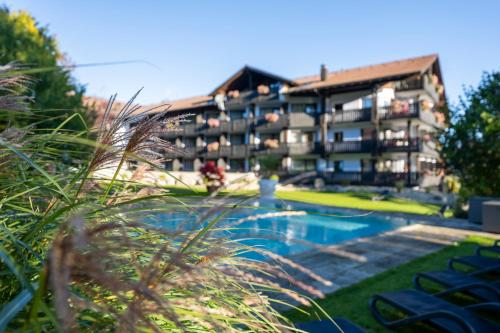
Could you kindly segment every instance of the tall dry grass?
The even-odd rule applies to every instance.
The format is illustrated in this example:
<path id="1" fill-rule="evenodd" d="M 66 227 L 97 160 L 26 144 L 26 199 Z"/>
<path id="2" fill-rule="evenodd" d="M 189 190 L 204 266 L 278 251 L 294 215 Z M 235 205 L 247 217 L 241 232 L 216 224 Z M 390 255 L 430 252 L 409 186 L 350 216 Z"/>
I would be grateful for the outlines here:
<path id="1" fill-rule="evenodd" d="M 169 117 L 168 107 L 142 111 L 132 98 L 112 122 L 108 122 L 113 96 L 103 122 L 96 133 L 90 131 L 74 132 L 64 128 L 69 119 L 62 120 L 58 128 L 48 129 L 37 128 L 36 123 L 28 128 L 16 128 L 14 118 L 21 112 L 27 112 L 25 98 L 18 94 L 30 80 L 12 73 L 12 67 L 0 67 L 0 106 L 4 128 L 0 135 L 0 325 L 0 331 L 67 332 L 270 332 L 296 330 L 272 307 L 287 298 L 302 304 L 310 304 L 309 300 L 294 290 L 301 289 L 315 296 L 322 296 L 319 292 L 288 275 L 282 266 L 300 267 L 280 256 L 261 252 L 271 257 L 272 261 L 254 261 L 237 255 L 250 249 L 220 235 L 221 221 L 230 208 L 222 198 L 210 203 L 211 209 L 201 208 L 205 204 L 185 202 L 161 187 L 149 186 L 136 181 L 142 168 L 127 182 L 116 177 L 128 160 L 137 160 L 154 168 L 164 150 L 177 149 L 162 139 L 162 131 L 182 119 Z M 161 228 L 155 222 L 161 213 L 189 212 L 190 222 L 174 228 Z M 114 171 L 111 179 L 94 178 L 95 173 L 108 167 Z M 284 288 L 278 283 L 280 279 L 294 286 L 293 290 Z M 305 269 L 301 270 L 317 279 L 322 279 Z"/>

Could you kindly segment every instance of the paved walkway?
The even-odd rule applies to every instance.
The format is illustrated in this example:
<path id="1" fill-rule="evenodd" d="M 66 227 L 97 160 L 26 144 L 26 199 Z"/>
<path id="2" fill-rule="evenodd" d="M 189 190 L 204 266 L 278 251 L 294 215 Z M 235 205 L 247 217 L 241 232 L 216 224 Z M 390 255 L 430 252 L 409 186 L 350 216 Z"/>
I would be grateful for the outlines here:
<path id="1" fill-rule="evenodd" d="M 386 270 L 422 256 L 429 254 L 455 242 L 462 240 L 470 235 L 478 235 L 500 239 L 500 235 L 471 230 L 460 229 L 419 224 L 414 224 L 371 237 L 361 238 L 336 245 L 326 247 L 320 251 L 318 249 L 308 252 L 290 256 L 293 261 L 311 270 L 332 283 L 329 287 L 300 272 L 289 272 L 295 278 L 320 290 L 325 294 L 353 284 Z"/>

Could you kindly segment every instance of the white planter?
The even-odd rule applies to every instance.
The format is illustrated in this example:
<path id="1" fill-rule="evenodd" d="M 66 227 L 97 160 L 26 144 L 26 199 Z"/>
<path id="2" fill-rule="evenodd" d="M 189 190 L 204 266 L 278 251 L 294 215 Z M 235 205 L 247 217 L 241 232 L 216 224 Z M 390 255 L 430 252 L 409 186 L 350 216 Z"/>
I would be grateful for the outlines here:
<path id="1" fill-rule="evenodd" d="M 279 182 L 277 180 L 265 179 L 261 179 L 259 182 L 260 193 L 260 197 L 266 199 L 273 199 L 275 198 L 275 194 L 276 186 Z"/>

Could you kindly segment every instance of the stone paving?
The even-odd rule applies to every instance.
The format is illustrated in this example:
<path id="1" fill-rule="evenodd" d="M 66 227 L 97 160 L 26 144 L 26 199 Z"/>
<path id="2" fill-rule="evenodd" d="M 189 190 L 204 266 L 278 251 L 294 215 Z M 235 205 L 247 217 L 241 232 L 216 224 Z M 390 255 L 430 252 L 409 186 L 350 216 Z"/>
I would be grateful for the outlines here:
<path id="1" fill-rule="evenodd" d="M 465 238 L 470 235 L 479 235 L 497 239 L 500 239 L 500 235 L 471 230 L 458 229 L 453 224 L 454 228 L 420 224 L 414 224 L 370 237 L 358 239 L 312 251 L 290 256 L 293 261 L 311 270 L 325 279 L 331 282 L 331 286 L 326 286 L 303 273 L 296 271 L 288 271 L 294 278 L 314 287 L 326 294 L 355 283 L 391 268 L 436 251 L 445 246 L 450 245 Z"/>

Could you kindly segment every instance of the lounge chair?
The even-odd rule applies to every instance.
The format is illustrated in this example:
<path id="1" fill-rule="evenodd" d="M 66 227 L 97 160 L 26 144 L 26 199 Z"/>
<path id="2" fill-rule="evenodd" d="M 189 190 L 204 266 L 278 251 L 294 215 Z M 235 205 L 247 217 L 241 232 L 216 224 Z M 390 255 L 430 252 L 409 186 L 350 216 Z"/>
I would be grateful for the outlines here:
<path id="1" fill-rule="evenodd" d="M 482 280 L 476 277 L 475 274 L 466 274 L 451 270 L 445 270 L 443 271 L 436 271 L 420 273 L 416 274 L 413 278 L 413 283 L 416 289 L 425 292 L 426 288 L 422 284 L 422 280 L 429 280 L 448 289 L 434 295 L 439 297 L 458 293 L 463 293 L 472 296 L 480 301 L 489 302 L 500 302 L 500 281 L 488 281 Z"/>
<path id="2" fill-rule="evenodd" d="M 477 269 L 473 272 L 478 275 L 485 273 L 496 273 L 500 274 L 500 259 L 484 256 L 474 255 L 472 256 L 467 256 L 457 257 L 453 258 L 448 261 L 448 268 L 452 270 L 458 271 L 457 264 L 459 264 Z"/>
<path id="3" fill-rule="evenodd" d="M 375 319 L 387 328 L 394 329 L 412 324 L 421 322 L 430 324 L 443 332 L 462 333 L 487 333 L 500 332 L 500 325 L 494 323 L 486 320 L 474 314 L 473 310 L 493 310 L 500 313 L 500 303 L 485 303 L 470 305 L 463 308 L 445 301 L 439 298 L 420 291 L 412 290 L 402 290 L 404 291 L 390 292 L 374 295 L 370 301 L 370 308 Z M 392 320 L 385 319 L 377 307 L 380 303 L 384 303 L 407 315 L 404 319 Z"/>
<path id="4" fill-rule="evenodd" d="M 336 325 L 329 320 L 320 320 L 301 323 L 294 325 L 298 328 L 306 332 L 313 333 L 365 333 L 365 331 L 354 324 L 348 320 L 344 318 L 333 318 L 334 322 L 335 320 Z"/>
<path id="5" fill-rule="evenodd" d="M 478 246 L 476 249 L 475 254 L 479 256 L 483 256 L 483 252 L 491 252 L 495 254 L 500 254 L 500 240 L 495 240 L 494 244 L 491 246 Z"/>

